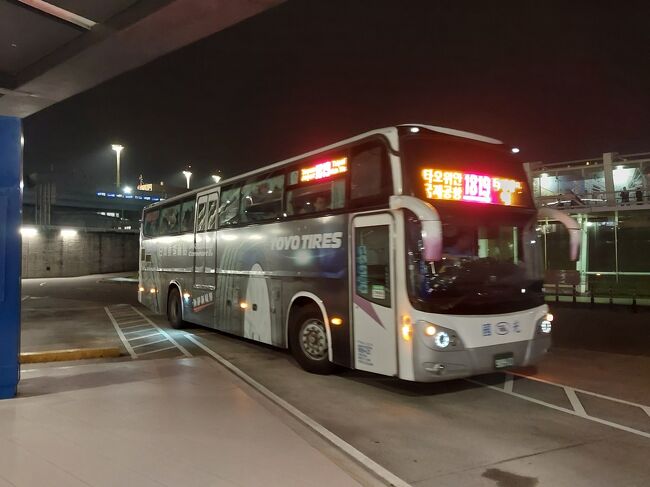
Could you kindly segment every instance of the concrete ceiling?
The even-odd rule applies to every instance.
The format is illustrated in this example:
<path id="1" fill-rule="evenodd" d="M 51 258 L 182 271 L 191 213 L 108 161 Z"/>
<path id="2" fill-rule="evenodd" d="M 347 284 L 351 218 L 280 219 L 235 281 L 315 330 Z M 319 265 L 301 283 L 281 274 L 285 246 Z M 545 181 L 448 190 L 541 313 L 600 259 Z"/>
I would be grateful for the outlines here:
<path id="1" fill-rule="evenodd" d="M 213 34 L 285 1 L 281 0 L 47 0 L 0 0 L 0 115 L 26 117 L 42 109 L 93 87 L 122 73 L 139 67 L 161 56 Z"/>

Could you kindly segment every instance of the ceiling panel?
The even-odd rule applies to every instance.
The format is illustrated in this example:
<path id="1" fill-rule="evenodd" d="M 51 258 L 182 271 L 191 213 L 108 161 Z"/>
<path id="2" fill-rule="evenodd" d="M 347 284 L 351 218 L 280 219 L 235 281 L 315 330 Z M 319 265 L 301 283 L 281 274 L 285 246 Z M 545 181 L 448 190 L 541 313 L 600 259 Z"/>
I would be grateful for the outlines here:
<path id="1" fill-rule="evenodd" d="M 137 0 L 97 0 L 93 1 L 85 0 L 48 0 L 49 3 L 91 20 L 99 23 L 104 22 L 139 1 Z"/>
<path id="2" fill-rule="evenodd" d="M 14 4 L 0 1 L 0 72 L 15 74 L 26 67 L 68 42 L 81 35 L 80 30 L 57 20 L 50 19 L 31 10 Z"/>

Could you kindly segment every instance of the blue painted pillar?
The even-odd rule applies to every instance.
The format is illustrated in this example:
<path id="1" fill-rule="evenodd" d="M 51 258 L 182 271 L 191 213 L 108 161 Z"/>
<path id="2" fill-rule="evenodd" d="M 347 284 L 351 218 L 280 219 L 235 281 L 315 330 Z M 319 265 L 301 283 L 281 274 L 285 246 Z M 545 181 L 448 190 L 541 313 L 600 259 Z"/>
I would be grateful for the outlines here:
<path id="1" fill-rule="evenodd" d="M 22 198 L 21 180 L 22 166 L 22 141 L 21 122 L 18 118 L 0 116 L 0 399 L 10 398 L 16 395 L 20 372 L 19 365 L 20 338 L 21 276 L 21 238 L 20 233 Z"/>

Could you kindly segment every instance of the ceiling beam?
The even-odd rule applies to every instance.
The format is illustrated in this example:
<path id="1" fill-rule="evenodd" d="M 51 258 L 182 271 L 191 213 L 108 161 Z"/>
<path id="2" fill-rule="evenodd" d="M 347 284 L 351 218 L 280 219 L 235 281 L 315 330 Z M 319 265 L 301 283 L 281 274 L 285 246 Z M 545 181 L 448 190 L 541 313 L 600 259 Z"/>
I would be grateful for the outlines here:
<path id="1" fill-rule="evenodd" d="M 93 28 L 96 24 L 96 22 L 42 0 L 14 0 L 14 3 L 28 8 L 38 13 L 44 14 L 48 17 L 62 21 L 68 24 L 82 29 L 89 30 Z"/>

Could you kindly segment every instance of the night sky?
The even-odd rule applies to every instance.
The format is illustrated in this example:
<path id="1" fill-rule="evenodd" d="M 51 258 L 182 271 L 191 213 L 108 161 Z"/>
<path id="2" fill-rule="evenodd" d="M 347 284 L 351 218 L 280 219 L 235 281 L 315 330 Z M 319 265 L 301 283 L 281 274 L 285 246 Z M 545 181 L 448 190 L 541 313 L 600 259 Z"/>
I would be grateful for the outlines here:
<path id="1" fill-rule="evenodd" d="M 25 174 L 53 169 L 59 173 L 75 173 L 72 179 L 92 186 L 114 182 L 114 157 L 110 143 L 124 144 L 122 180 L 134 186 L 141 172 L 147 181 L 165 180 L 167 184 L 183 186 L 182 169 L 191 162 L 197 183 L 207 184 L 209 175 L 219 169 L 228 177 L 375 128 L 409 122 L 429 123 L 486 134 L 522 148 L 521 159 L 554 161 L 592 157 L 607 151 L 629 153 L 650 151 L 650 12 L 647 2 L 591 1 L 293 0 L 26 119 Z"/>

